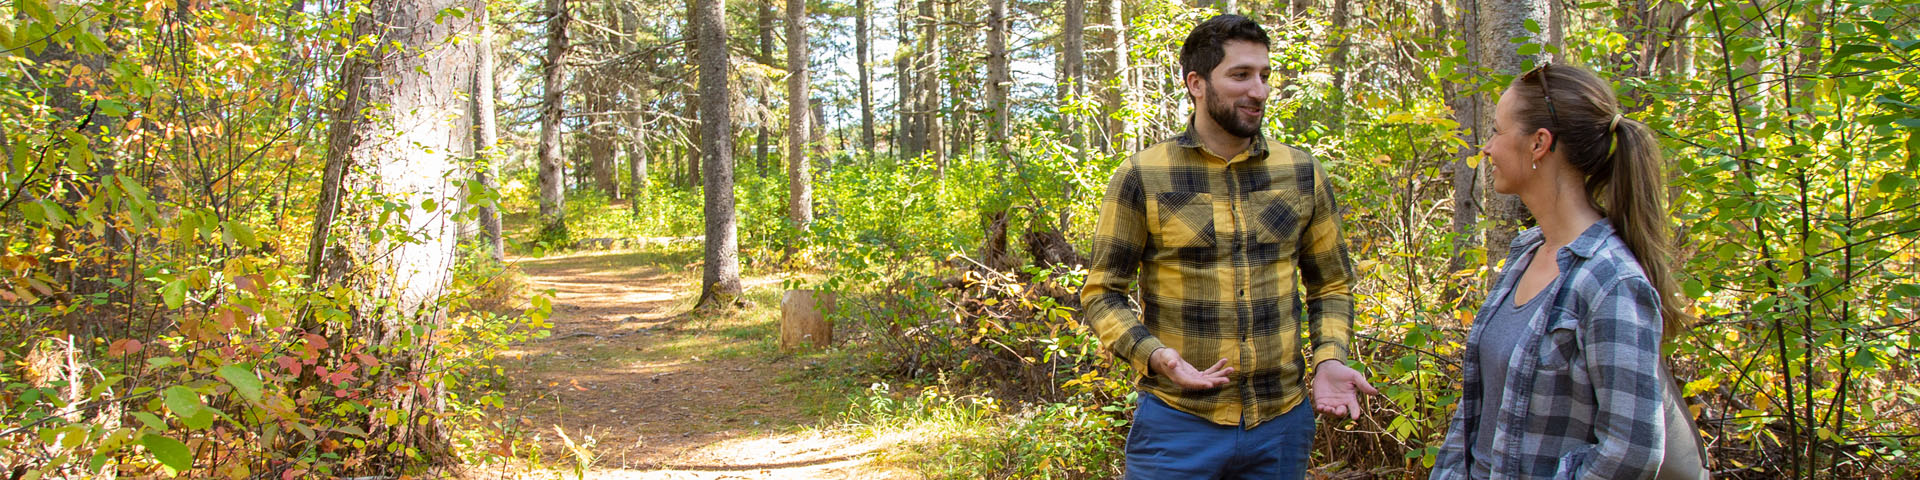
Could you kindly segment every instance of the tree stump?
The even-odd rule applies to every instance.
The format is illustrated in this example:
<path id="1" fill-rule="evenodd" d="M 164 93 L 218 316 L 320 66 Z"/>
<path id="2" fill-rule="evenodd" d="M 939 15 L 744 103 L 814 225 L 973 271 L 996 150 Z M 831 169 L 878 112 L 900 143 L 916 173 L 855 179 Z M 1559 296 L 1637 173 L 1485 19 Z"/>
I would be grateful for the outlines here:
<path id="1" fill-rule="evenodd" d="M 813 290 L 789 290 L 784 293 L 781 302 L 780 343 L 782 351 L 791 352 L 803 345 L 824 348 L 832 343 L 832 323 L 827 317 L 835 310 L 835 298 L 832 293 Z"/>

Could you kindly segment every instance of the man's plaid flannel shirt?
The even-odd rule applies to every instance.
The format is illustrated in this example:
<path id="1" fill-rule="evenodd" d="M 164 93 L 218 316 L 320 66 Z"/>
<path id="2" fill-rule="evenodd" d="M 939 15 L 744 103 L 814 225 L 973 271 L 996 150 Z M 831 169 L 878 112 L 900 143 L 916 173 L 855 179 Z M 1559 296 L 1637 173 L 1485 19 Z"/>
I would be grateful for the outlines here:
<path id="1" fill-rule="evenodd" d="M 1131 156 L 1114 171 L 1104 198 L 1092 248 L 1091 269 L 1081 294 L 1085 318 L 1111 352 L 1129 362 L 1142 377 L 1136 385 L 1175 408 L 1223 424 L 1250 428 L 1289 411 L 1306 398 L 1300 314 L 1304 300 L 1312 343 L 1312 362 L 1347 359 L 1354 305 L 1349 290 L 1355 276 L 1339 225 L 1334 196 L 1322 167 L 1308 153 L 1257 136 L 1246 151 L 1228 160 L 1204 150 L 1191 130 Z M 1185 360 L 1204 370 L 1224 357 L 1235 370 L 1227 387 L 1188 392 L 1147 368 L 1150 353 L 1163 346 L 1175 349 Z M 1137 278 L 1139 311 L 1129 303 L 1129 292 Z"/>

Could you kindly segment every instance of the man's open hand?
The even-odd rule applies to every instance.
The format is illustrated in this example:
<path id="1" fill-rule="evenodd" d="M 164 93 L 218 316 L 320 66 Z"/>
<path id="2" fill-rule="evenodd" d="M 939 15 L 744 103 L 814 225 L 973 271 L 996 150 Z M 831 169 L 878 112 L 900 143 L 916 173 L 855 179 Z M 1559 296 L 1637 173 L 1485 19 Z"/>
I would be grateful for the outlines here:
<path id="1" fill-rule="evenodd" d="M 1320 413 L 1335 416 L 1346 416 L 1353 419 L 1358 419 L 1362 410 L 1356 393 L 1378 394 L 1362 374 L 1337 360 L 1326 360 L 1316 366 L 1312 387 L 1312 393 L 1315 410 Z"/>
<path id="2" fill-rule="evenodd" d="M 1223 358 L 1209 369 L 1201 371 L 1186 361 L 1173 348 L 1160 348 L 1151 353 L 1149 364 L 1154 372 L 1166 376 L 1177 385 L 1189 390 L 1208 390 L 1224 386 L 1230 382 L 1229 376 L 1235 369 L 1226 366 L 1227 360 Z"/>

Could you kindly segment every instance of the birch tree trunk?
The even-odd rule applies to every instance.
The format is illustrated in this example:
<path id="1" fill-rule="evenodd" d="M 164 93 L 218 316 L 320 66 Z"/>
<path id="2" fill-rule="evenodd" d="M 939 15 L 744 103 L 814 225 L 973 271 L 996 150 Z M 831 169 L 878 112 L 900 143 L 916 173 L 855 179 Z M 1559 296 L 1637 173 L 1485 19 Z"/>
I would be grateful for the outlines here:
<path id="1" fill-rule="evenodd" d="M 392 443 L 415 448 L 430 458 L 444 459 L 451 455 L 451 444 L 437 412 L 445 408 L 445 385 L 437 379 L 433 337 L 414 337 L 415 329 L 437 330 L 446 313 L 439 301 L 450 280 L 459 225 L 453 214 L 460 189 L 444 175 L 460 169 L 460 158 L 474 154 L 472 102 L 460 92 L 473 86 L 479 52 L 474 43 L 449 40 L 474 33 L 475 21 L 436 21 L 437 14 L 449 8 L 480 9 L 479 0 L 401 0 L 373 2 L 354 24 L 356 34 L 386 38 L 369 52 L 356 52 L 342 71 L 343 100 L 336 112 L 345 120 L 330 128 L 327 172 L 322 185 L 322 214 L 315 222 L 309 272 L 326 272 L 324 283 L 341 284 L 381 299 L 391 299 L 392 305 L 357 305 L 349 332 L 331 331 L 328 335 L 350 335 L 386 361 L 385 367 L 369 377 L 372 392 L 396 392 L 394 386 L 425 381 L 423 393 L 390 394 L 387 410 L 403 413 L 402 421 L 391 424 L 370 416 L 364 425 L 370 444 Z M 393 227 L 380 202 L 341 200 L 347 195 L 396 201 L 407 206 L 398 226 L 408 231 L 407 237 L 367 235 L 372 229 Z M 334 230 L 342 230 L 341 244 L 328 245 Z"/>
<path id="2" fill-rule="evenodd" d="M 1527 42 L 1546 45 L 1553 41 L 1551 30 L 1554 23 L 1549 2 L 1545 0 L 1477 0 L 1479 27 L 1478 43 L 1482 50 L 1480 54 L 1481 64 L 1492 71 L 1515 76 L 1536 60 L 1547 60 L 1551 58 L 1544 50 L 1538 55 L 1522 55 L 1517 52 L 1520 45 L 1509 41 L 1515 38 L 1531 38 Z M 1490 263 L 1505 260 L 1512 239 L 1531 222 L 1531 217 L 1517 196 L 1497 193 L 1487 187 L 1486 213 L 1494 223 L 1485 239 L 1486 261 Z M 1493 126 L 1493 108 L 1480 108 L 1478 114 L 1477 125 Z M 1533 20 L 1543 30 L 1539 35 L 1524 28 L 1526 20 Z M 1481 105 L 1494 105 L 1494 97 L 1482 93 Z"/>

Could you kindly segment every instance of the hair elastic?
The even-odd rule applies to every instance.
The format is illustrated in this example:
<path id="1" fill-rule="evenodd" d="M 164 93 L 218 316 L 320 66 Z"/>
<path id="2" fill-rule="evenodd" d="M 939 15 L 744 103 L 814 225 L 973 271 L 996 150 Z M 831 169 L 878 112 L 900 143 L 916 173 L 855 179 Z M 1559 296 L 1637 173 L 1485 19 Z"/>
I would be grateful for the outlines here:
<path id="1" fill-rule="evenodd" d="M 1623 117 L 1621 113 L 1615 113 L 1612 117 L 1609 123 L 1608 130 L 1610 138 L 1610 143 L 1606 156 L 1610 158 L 1616 149 L 1619 142 L 1619 135 L 1617 129 L 1619 123 Z"/>

